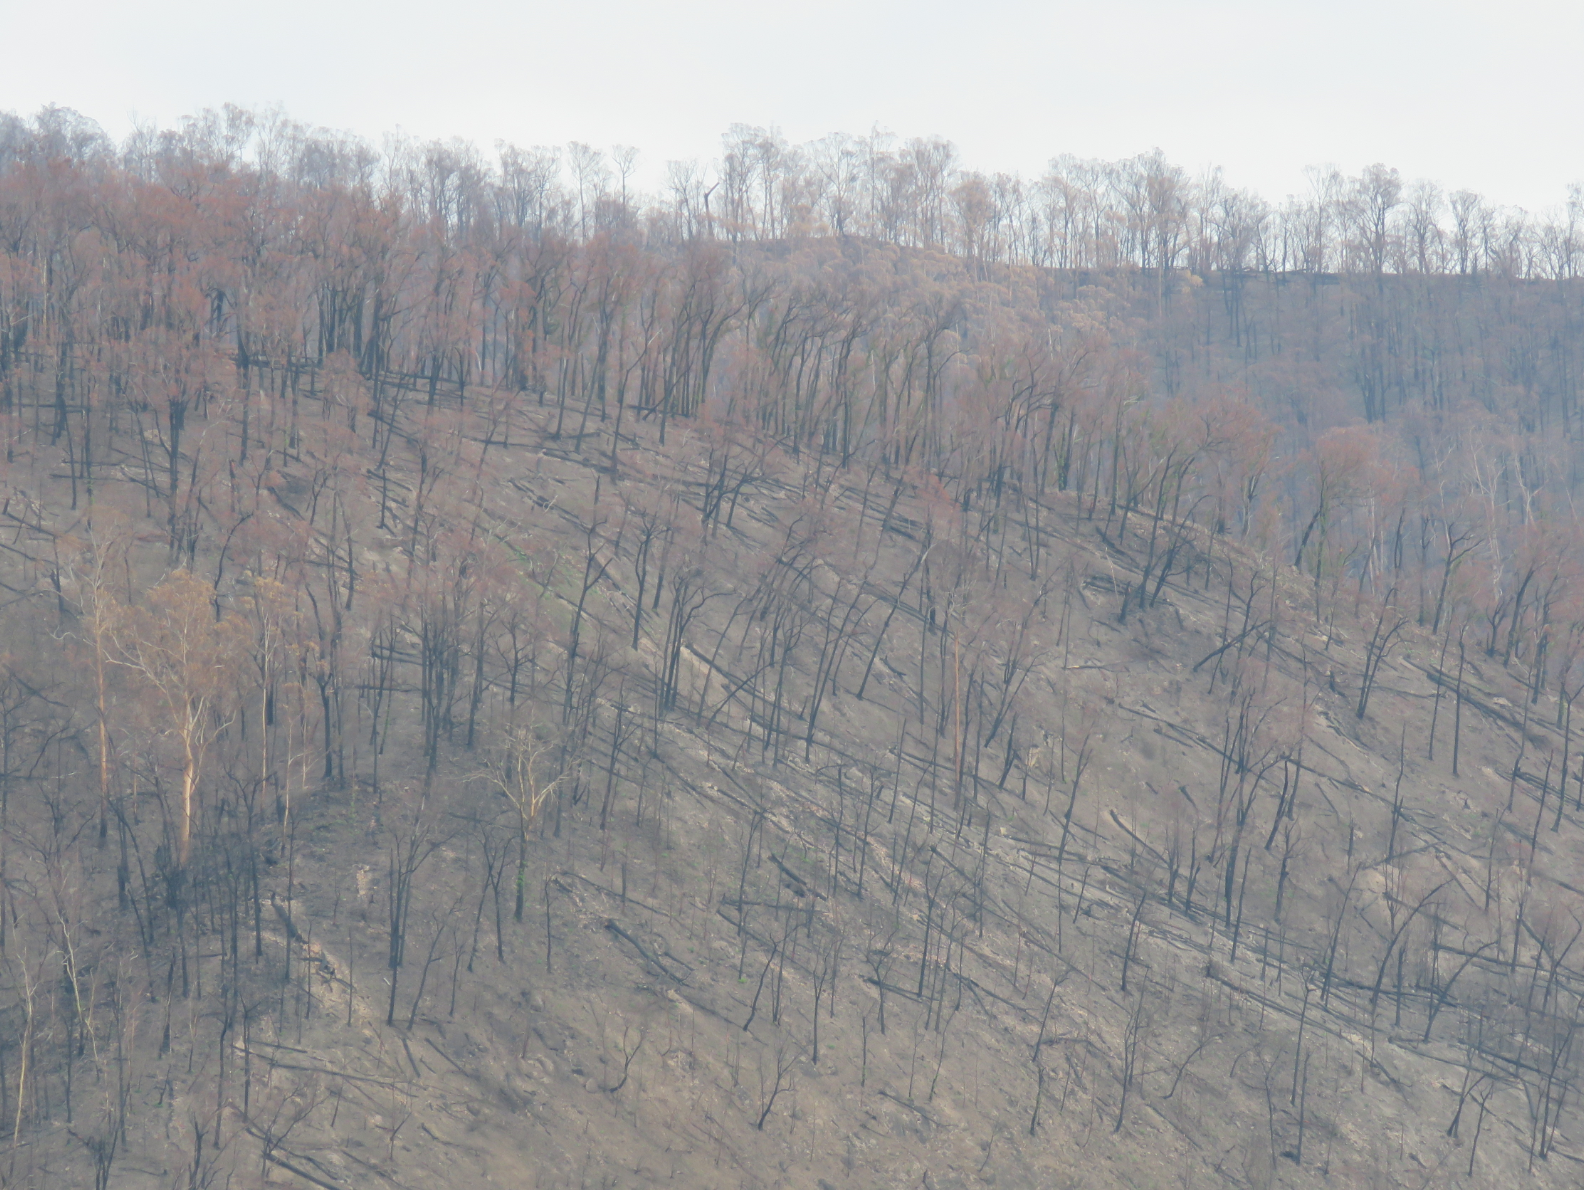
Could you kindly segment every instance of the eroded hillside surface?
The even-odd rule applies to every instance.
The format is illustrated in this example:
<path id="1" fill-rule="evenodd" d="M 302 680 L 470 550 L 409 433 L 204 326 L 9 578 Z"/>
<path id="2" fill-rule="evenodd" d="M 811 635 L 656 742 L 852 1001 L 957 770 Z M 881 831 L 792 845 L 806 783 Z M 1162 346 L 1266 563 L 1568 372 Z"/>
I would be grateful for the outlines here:
<path id="1" fill-rule="evenodd" d="M 646 429 L 615 457 L 572 453 L 549 436 L 549 414 L 524 419 L 506 444 L 445 441 L 389 492 L 347 491 L 386 510 L 386 530 L 355 554 L 308 565 L 302 596 L 258 578 L 214 603 L 219 555 L 196 556 L 131 610 L 122 603 L 129 577 L 164 560 L 132 515 L 47 515 L 48 456 L 32 461 L 37 498 L 11 493 L 11 584 L 46 557 L 60 558 L 61 600 L 27 604 L 35 645 L 13 630 L 6 741 L 33 769 L 13 772 L 7 826 L 7 1114 L 23 1124 L 6 1161 L 16 1184 L 89 1184 L 96 1153 L 113 1185 L 925 1185 L 1499 1184 L 1571 1177 L 1577 790 L 1560 788 L 1568 738 L 1548 697 L 1532 703 L 1481 651 L 1443 647 L 1382 609 L 1327 599 L 1317 620 L 1315 584 L 1190 528 L 1067 496 L 1012 512 L 697 431 Z M 179 791 L 158 763 L 171 689 L 212 700 L 186 871 L 170 850 Z M 78 740 L 57 695 L 92 683 L 100 623 L 113 746 L 125 765 L 101 828 L 92 719 Z M 332 647 L 363 656 L 332 751 L 305 725 L 320 708 L 321 640 L 303 619 L 351 605 Z M 268 472 L 250 532 L 287 534 L 326 486 L 303 455 Z M 430 532 L 422 518 L 423 472 L 468 467 L 469 531 Z M 175 671 L 191 657 L 242 666 L 216 682 Z M 31 674 L 69 656 L 82 662 L 38 688 Z"/>

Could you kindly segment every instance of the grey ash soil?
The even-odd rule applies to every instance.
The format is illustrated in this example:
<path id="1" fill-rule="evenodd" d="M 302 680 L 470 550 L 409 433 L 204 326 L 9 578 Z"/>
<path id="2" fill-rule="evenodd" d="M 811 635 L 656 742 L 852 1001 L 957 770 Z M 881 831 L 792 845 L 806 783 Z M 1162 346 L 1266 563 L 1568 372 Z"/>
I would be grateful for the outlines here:
<path id="1" fill-rule="evenodd" d="M 584 662 L 604 670 L 580 707 L 585 735 L 570 746 L 560 683 L 580 564 L 544 587 L 546 643 L 515 707 L 492 692 L 489 713 L 529 726 L 560 775 L 533 827 L 517 921 L 513 813 L 491 781 L 487 749 L 448 748 L 427 781 L 413 691 L 400 693 L 380 777 L 295 794 L 290 825 L 268 824 L 260 916 L 239 932 L 200 914 L 184 975 L 155 969 L 134 943 L 105 944 L 102 961 L 148 988 L 126 1011 L 127 1120 L 114 1186 L 950 1187 L 1567 1185 L 1577 1177 L 1571 1104 L 1543 1159 L 1531 1158 L 1549 1061 L 1571 1041 L 1576 980 L 1567 966 L 1581 833 L 1571 799 L 1554 831 L 1534 757 L 1562 746 L 1546 698 L 1524 712 L 1522 690 L 1483 655 L 1466 659 L 1457 778 L 1450 773 L 1454 705 L 1426 636 L 1410 626 L 1384 664 L 1364 717 L 1355 714 L 1371 623 L 1352 621 L 1344 598 L 1319 622 L 1311 585 L 1227 543 L 1199 541 L 1151 606 L 1124 612 L 1147 527 L 1123 539 L 1076 497 L 1007 535 L 999 569 L 953 511 L 778 456 L 729 519 L 699 528 L 702 451 L 674 429 L 668 451 L 633 452 L 618 473 L 543 441 L 489 452 L 492 514 L 508 533 L 575 558 L 584 526 L 599 522 L 612 567 L 583 611 Z M 654 719 L 667 630 L 665 602 L 632 642 L 634 533 L 616 527 L 638 507 L 671 507 L 702 602 L 680 652 L 672 709 Z M 88 1185 L 92 1103 L 111 1103 L 103 1076 L 10 1159 L 17 1184 Z M 1004 728 L 975 755 L 942 697 L 974 672 L 989 699 L 1029 608 L 1012 757 Z M 781 703 L 733 694 L 777 615 L 803 635 L 782 673 Z M 810 740 L 805 714 L 829 623 L 855 594 L 861 607 Z M 75 896 L 103 929 L 116 923 L 114 848 L 86 848 Z M 388 962 L 393 872 L 417 854 L 394 1011 Z M 242 992 L 215 996 L 238 935 Z M 1039 534 L 1041 580 L 1028 580 L 1027 541 Z M 953 657 L 928 621 L 960 626 Z M 915 566 L 930 534 L 928 589 Z"/>

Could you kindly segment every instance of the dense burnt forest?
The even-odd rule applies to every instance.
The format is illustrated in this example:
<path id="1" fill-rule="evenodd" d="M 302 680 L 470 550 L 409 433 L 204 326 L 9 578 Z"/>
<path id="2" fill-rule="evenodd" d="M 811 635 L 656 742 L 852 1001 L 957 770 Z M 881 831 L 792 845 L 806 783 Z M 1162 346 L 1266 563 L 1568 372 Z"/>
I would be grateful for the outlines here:
<path id="1" fill-rule="evenodd" d="M 1090 168 L 1096 256 L 993 249 L 966 213 L 979 180 L 873 144 L 849 211 L 818 186 L 820 150 L 729 148 L 716 191 L 683 169 L 666 201 L 628 194 L 631 158 L 505 150 L 491 166 L 464 145 L 369 147 L 232 111 L 117 147 L 58 110 L 0 136 L 0 403 L 6 447 L 0 552 L 0 1136 L 6 1185 L 848 1185 L 1504 1184 L 1571 1179 L 1578 1151 L 1581 752 L 1570 735 L 1583 625 L 1575 543 L 1578 282 L 1484 248 L 1458 261 L 1458 225 L 1432 236 L 1372 173 L 1315 200 L 1334 247 L 1298 266 L 1189 252 L 1208 235 L 1203 188 L 1153 160 Z M 1127 179 L 1147 168 L 1171 174 L 1178 198 L 1129 214 Z M 1554 248 L 1554 227 L 1513 234 Z"/>

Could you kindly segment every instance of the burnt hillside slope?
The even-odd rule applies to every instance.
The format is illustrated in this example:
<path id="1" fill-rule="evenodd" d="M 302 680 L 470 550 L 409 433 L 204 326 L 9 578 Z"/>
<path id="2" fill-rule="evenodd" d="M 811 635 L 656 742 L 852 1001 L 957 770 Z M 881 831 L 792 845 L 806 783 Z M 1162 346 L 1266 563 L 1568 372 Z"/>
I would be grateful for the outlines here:
<path id="1" fill-rule="evenodd" d="M 1388 608 L 1339 595 L 1192 527 L 1074 497 L 965 509 L 932 486 L 785 456 L 761 441 L 641 424 L 617 452 L 568 449 L 547 413 L 521 416 L 502 443 L 393 426 L 388 487 L 324 478 L 313 450 L 273 459 L 244 532 L 288 541 L 316 500 L 367 544 L 337 557 L 335 537 L 282 583 L 203 549 L 172 561 L 126 484 L 102 483 L 92 515 L 61 510 L 63 478 L 42 446 L 12 464 L 5 583 L 30 597 L 8 607 L 4 1103 L 11 1184 L 151 1186 L 283 1183 L 330 1185 L 928 1185 L 1494 1184 L 1572 1176 L 1578 814 L 1570 724 L 1475 648 L 1444 647 Z M 191 839 L 181 863 L 182 709 L 201 697 Z M 103 671 L 107 773 L 101 786 L 96 673 Z M 324 701 L 330 651 L 339 653 L 339 705 Z"/>
<path id="2" fill-rule="evenodd" d="M 1575 277 L 1516 272 L 1243 272 L 1109 256 L 1059 270 L 905 235 L 884 242 L 766 218 L 759 229 L 560 189 L 552 156 L 503 152 L 498 168 L 449 146 L 372 151 L 233 112 L 252 156 L 203 123 L 120 151 L 47 121 L 0 126 L 0 1178 L 6 1186 L 604 1186 L 1499 1185 L 1570 1182 L 1578 1158 L 1581 753 L 1571 723 L 1584 672 Z"/>

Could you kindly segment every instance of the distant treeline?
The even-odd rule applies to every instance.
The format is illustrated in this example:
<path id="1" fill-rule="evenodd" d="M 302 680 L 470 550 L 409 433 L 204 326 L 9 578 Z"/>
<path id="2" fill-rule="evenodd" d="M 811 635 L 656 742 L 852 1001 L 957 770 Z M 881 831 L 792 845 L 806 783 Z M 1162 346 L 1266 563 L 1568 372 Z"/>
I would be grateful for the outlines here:
<path id="1" fill-rule="evenodd" d="M 0 112 L 0 169 L 40 159 L 115 165 L 150 182 L 200 161 L 229 169 L 247 168 L 303 187 L 360 189 L 407 196 L 411 208 L 461 230 L 483 221 L 577 236 L 640 222 L 652 236 L 774 241 L 810 236 L 856 236 L 891 245 L 946 251 L 982 266 L 1015 264 L 1060 269 L 1183 269 L 1191 272 L 1362 273 L 1572 279 L 1584 271 L 1584 188 L 1573 185 L 1555 211 L 1540 213 L 1500 206 L 1469 190 L 1448 191 L 1430 179 L 1404 183 L 1397 169 L 1375 163 L 1351 178 L 1333 166 L 1312 168 L 1310 193 L 1277 203 L 1226 183 L 1219 167 L 1196 178 L 1157 151 L 1114 162 L 1059 154 L 1039 179 L 964 169 L 946 139 L 836 134 L 802 145 L 791 145 L 778 131 L 736 124 L 724 136 L 720 160 L 668 162 L 660 192 L 640 195 L 634 184 L 640 151 L 620 145 L 607 152 L 577 142 L 561 147 L 499 145 L 493 160 L 467 141 L 388 141 L 381 150 L 358 138 L 227 105 L 184 120 L 178 130 L 141 127 L 118 146 L 92 121 L 67 108 L 46 108 L 31 120 Z"/>

